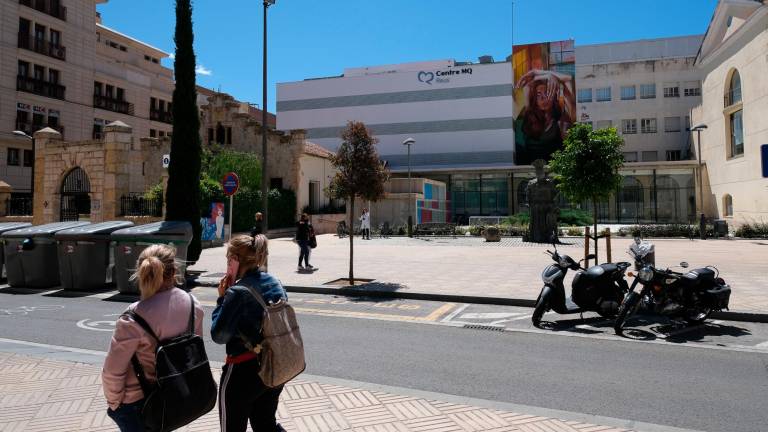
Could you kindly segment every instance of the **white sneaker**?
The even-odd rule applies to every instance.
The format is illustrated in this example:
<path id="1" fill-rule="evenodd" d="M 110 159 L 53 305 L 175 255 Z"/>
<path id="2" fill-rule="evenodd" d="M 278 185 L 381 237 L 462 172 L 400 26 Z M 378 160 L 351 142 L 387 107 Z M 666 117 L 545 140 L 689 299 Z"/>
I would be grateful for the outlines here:
<path id="1" fill-rule="evenodd" d="M 297 269 L 299 271 L 304 271 L 305 269 L 305 267 L 304 267 L 300 265 L 299 265 Z"/>

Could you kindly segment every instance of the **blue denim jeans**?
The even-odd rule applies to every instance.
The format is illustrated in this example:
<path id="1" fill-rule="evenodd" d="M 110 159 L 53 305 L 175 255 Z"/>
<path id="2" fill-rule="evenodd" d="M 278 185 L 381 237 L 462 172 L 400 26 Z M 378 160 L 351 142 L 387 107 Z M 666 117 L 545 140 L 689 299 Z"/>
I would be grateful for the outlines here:
<path id="1" fill-rule="evenodd" d="M 144 432 L 144 427 L 141 415 L 141 411 L 144 404 L 144 399 L 132 403 L 122 404 L 115 410 L 108 408 L 107 414 L 118 426 L 121 432 Z"/>

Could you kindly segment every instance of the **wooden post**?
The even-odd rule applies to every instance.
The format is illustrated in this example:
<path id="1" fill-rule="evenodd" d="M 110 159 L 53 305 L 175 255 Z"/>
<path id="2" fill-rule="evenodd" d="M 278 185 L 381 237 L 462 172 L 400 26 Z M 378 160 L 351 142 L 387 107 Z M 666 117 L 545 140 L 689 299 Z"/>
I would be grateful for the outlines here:
<path id="1" fill-rule="evenodd" d="M 609 228 L 606 228 L 605 233 L 606 241 L 607 261 L 608 263 L 612 262 L 611 251 L 611 233 Z"/>
<path id="2" fill-rule="evenodd" d="M 584 267 L 587 268 L 589 267 L 589 259 L 587 259 L 588 254 L 589 256 L 590 248 L 590 241 L 591 243 L 590 234 L 590 227 L 588 226 L 586 227 L 585 228 L 585 247 L 584 252 L 585 262 Z"/>

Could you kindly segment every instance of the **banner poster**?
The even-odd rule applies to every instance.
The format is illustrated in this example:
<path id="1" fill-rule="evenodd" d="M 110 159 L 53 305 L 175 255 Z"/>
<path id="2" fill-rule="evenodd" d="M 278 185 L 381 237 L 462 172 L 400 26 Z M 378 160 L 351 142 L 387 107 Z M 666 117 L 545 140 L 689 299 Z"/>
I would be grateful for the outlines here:
<path id="1" fill-rule="evenodd" d="M 209 218 L 201 218 L 202 232 L 202 240 L 205 241 L 224 241 L 224 219 L 225 207 L 224 203 L 211 203 L 211 212 Z"/>
<path id="2" fill-rule="evenodd" d="M 514 113 L 515 139 L 515 164 L 520 165 L 529 165 L 536 159 L 549 160 L 553 152 L 562 148 L 564 138 L 568 129 L 576 120 L 575 79 L 575 52 L 573 40 L 513 46 Z"/>

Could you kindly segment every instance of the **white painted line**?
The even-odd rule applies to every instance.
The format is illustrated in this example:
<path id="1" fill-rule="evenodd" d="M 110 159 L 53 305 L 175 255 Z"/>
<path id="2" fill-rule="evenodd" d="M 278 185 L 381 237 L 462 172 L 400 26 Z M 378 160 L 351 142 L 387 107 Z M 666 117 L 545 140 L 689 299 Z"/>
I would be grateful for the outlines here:
<path id="1" fill-rule="evenodd" d="M 530 319 L 532 316 L 532 314 L 524 314 L 524 315 L 517 317 L 508 319 L 507 321 L 512 321 Z"/>
<path id="2" fill-rule="evenodd" d="M 764 342 L 754 345 L 754 348 L 763 349 L 768 349 L 768 341 Z"/>
<path id="3" fill-rule="evenodd" d="M 445 323 L 449 322 L 465 310 L 471 305 L 468 304 L 463 304 L 460 306 L 454 311 L 441 320 L 441 322 Z"/>
<path id="4" fill-rule="evenodd" d="M 97 331 L 114 332 L 116 321 L 92 321 L 89 319 L 84 319 L 77 322 L 76 326 L 83 329 Z M 112 328 L 98 328 L 102 325 L 108 326 Z"/>
<path id="5" fill-rule="evenodd" d="M 37 347 L 49 349 L 53 349 L 66 351 L 78 353 L 89 354 L 102 356 L 106 356 L 107 352 L 84 349 L 74 348 L 70 347 L 39 343 L 17 340 L 12 339 L 0 338 L 0 343 L 5 343 L 18 344 Z"/>
<path id="6" fill-rule="evenodd" d="M 524 313 L 505 313 L 495 312 L 493 313 L 468 313 L 464 314 L 459 317 L 461 319 L 503 319 L 510 318 L 516 316 L 522 315 Z"/>

